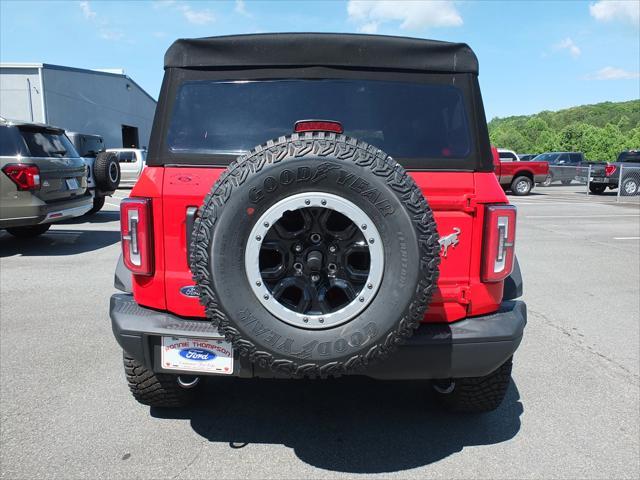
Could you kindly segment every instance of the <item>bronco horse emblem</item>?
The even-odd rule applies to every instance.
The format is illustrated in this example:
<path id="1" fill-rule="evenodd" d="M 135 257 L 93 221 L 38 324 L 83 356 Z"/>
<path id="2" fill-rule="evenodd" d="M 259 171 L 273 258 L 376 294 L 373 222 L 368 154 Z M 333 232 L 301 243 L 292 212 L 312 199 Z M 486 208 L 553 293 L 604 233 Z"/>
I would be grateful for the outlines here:
<path id="1" fill-rule="evenodd" d="M 442 249 L 442 256 L 447 258 L 448 247 L 455 247 L 459 242 L 459 236 L 461 232 L 461 228 L 455 227 L 453 229 L 453 233 L 442 237 L 438 241 Z"/>

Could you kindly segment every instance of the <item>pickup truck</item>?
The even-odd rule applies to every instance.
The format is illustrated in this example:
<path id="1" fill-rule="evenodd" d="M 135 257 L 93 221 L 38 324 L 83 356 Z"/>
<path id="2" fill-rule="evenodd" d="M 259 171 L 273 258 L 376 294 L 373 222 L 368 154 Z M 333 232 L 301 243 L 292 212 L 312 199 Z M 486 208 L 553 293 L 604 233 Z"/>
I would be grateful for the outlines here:
<path id="1" fill-rule="evenodd" d="M 114 155 L 115 155 L 120 166 L 121 172 L 121 180 L 120 182 L 122 186 L 133 186 L 136 182 L 145 166 L 146 158 L 147 153 L 145 149 L 129 148 L 114 148 L 106 150 Z"/>
<path id="2" fill-rule="evenodd" d="M 621 186 L 620 195 L 627 196 L 640 195 L 640 150 L 630 150 L 621 152 L 618 156 L 616 162 L 604 164 L 592 164 L 590 173 L 589 184 L 590 193 L 601 194 L 608 188 L 615 189 Z M 622 171 L 622 179 L 620 176 Z"/>
<path id="3" fill-rule="evenodd" d="M 531 191 L 535 183 L 541 183 L 549 176 L 549 166 L 547 162 L 533 161 L 522 162 L 515 153 L 509 150 L 499 149 L 492 147 L 494 167 L 494 171 L 503 189 L 510 190 L 514 195 L 521 196 L 528 195 Z"/>
<path id="4" fill-rule="evenodd" d="M 540 185 L 545 187 L 549 186 L 554 182 L 560 182 L 564 185 L 569 185 L 580 176 L 581 172 L 579 168 L 587 163 L 582 152 L 549 152 L 538 155 L 533 161 L 546 162 L 549 164 L 549 174 Z"/>

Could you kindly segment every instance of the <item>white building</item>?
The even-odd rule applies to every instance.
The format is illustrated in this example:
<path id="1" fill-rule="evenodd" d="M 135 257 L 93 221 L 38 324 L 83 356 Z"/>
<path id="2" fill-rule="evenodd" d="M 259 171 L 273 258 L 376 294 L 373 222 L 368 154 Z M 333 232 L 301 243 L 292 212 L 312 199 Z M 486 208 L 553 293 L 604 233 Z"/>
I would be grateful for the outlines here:
<path id="1" fill-rule="evenodd" d="M 147 147 L 157 102 L 121 70 L 89 70 L 46 64 L 0 63 L 0 116 L 9 119 L 43 123 L 86 134 L 97 134 L 103 137 L 107 148 L 128 147 Z"/>

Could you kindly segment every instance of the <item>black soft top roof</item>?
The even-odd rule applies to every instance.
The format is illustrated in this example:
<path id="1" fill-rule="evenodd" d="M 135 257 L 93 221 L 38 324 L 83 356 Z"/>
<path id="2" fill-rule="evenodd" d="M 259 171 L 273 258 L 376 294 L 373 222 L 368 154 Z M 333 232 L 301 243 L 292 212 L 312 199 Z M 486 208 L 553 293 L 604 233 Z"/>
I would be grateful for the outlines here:
<path id="1" fill-rule="evenodd" d="M 258 34 L 211 37 L 194 39 L 180 39 L 174 42 L 165 55 L 165 68 L 231 68 L 311 66 L 396 70 L 410 70 L 426 72 L 459 73 L 478 73 L 478 62 L 473 50 L 466 44 L 402 37 L 374 35 L 311 33 L 281 33 L 277 34 Z"/>

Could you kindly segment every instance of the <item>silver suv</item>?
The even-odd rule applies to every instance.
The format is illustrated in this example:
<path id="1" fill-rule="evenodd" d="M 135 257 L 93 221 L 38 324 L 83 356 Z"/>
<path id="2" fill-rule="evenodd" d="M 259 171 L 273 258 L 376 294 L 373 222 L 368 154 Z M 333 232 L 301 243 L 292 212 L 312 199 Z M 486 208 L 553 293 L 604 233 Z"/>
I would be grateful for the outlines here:
<path id="1" fill-rule="evenodd" d="M 20 237 L 31 237 L 45 233 L 53 222 L 83 215 L 93 207 L 92 197 L 87 191 L 87 169 L 85 163 L 66 136 L 64 129 L 38 124 L 10 121 L 0 118 L 0 208 L 0 229 L 5 229 L 13 235 Z"/>

